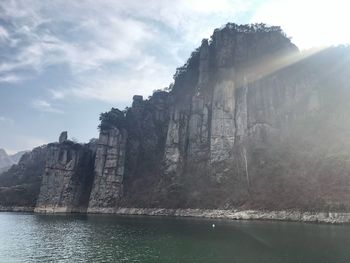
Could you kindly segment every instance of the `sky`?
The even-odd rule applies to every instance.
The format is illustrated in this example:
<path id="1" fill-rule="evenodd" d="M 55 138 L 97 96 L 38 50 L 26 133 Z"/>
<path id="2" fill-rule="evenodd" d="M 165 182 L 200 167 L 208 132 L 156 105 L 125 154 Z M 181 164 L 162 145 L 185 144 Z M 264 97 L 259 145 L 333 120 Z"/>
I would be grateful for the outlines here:
<path id="1" fill-rule="evenodd" d="M 166 87 L 173 81 L 172 77 L 177 67 L 182 66 L 194 49 L 200 45 L 202 39 L 210 37 L 214 29 L 220 27 L 228 22 L 240 24 L 261 22 L 271 25 L 279 25 L 301 50 L 322 46 L 350 43 L 350 19 L 347 1 L 339 0 L 266 0 L 217 0 L 213 1 L 197 0 L 83 0 L 79 1 L 67 0 L 0 0 L 0 147 L 10 153 L 25 150 L 57 140 L 61 131 L 68 131 L 69 137 L 85 143 L 91 138 L 98 137 L 97 127 L 99 114 L 108 110 L 112 107 L 123 109 L 131 104 L 133 95 L 143 95 L 146 99 L 154 90 Z"/>

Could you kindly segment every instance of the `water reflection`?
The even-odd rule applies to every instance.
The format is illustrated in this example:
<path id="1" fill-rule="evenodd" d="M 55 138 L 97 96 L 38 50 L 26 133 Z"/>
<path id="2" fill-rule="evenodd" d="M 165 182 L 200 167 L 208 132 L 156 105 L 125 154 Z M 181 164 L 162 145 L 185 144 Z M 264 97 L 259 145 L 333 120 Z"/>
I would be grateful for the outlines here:
<path id="1" fill-rule="evenodd" d="M 243 262 L 247 263 L 304 262 L 350 262 L 350 253 L 348 246 L 350 239 L 350 225 L 326 225 L 273 222 L 233 221 L 215 220 L 216 227 L 212 228 L 213 221 L 200 219 L 184 219 L 149 217 L 125 217 L 97 215 L 51 216 L 11 213 L 0 213 L 0 262 L 46 262 L 50 261 L 59 262 Z"/>

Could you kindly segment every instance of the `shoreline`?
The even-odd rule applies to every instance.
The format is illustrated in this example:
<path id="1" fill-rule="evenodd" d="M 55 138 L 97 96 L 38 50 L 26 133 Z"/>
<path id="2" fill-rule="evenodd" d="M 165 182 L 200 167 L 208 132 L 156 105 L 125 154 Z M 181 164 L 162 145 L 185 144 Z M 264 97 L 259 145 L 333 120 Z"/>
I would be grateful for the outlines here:
<path id="1" fill-rule="evenodd" d="M 76 213 L 83 214 L 104 214 L 144 216 L 157 216 L 180 217 L 189 217 L 198 218 L 217 219 L 240 220 L 258 220 L 281 221 L 302 222 L 317 223 L 340 224 L 350 223 L 350 212 L 312 212 L 290 211 L 272 211 L 250 210 L 224 210 L 214 209 L 216 210 L 208 209 L 176 209 L 154 208 L 91 208 L 84 212 L 80 210 L 73 213 L 67 213 L 65 208 L 52 208 L 16 207 L 0 207 L 0 212 L 29 212 L 41 214 L 72 214 Z"/>
<path id="2" fill-rule="evenodd" d="M 108 209 L 102 208 L 94 210 L 90 209 L 87 214 L 106 214 L 129 215 L 152 216 L 190 217 L 197 218 L 217 219 L 238 220 L 258 220 L 279 221 L 302 222 L 338 224 L 350 223 L 350 213 L 344 212 L 312 212 L 290 211 L 272 211 L 250 210 L 223 210 L 213 209 L 215 210 L 207 209 L 176 209 L 154 208 L 126 208 Z"/>
<path id="3" fill-rule="evenodd" d="M 34 207 L 28 207 L 18 206 L 14 206 L 8 207 L 0 206 L 0 212 L 27 212 L 31 213 L 34 212 Z"/>

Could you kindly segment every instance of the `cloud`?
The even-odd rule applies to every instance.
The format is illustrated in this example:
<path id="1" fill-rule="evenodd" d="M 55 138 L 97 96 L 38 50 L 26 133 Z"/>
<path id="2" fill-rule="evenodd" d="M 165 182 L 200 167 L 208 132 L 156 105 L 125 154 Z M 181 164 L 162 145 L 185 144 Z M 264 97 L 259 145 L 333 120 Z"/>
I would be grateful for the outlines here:
<path id="1" fill-rule="evenodd" d="M 12 74 L 7 74 L 3 75 L 0 75 L 0 84 L 1 82 L 6 83 L 16 83 L 22 81 L 22 80 L 19 76 Z"/>
<path id="2" fill-rule="evenodd" d="M 173 74 L 173 69 L 168 68 L 162 64 L 157 62 L 154 57 L 144 57 L 139 63 L 133 64 L 132 68 L 126 68 L 127 75 L 123 74 L 124 73 L 117 74 L 107 71 L 97 73 L 92 76 L 84 76 L 77 79 L 71 87 L 54 92 L 56 97 L 77 97 L 81 99 L 92 100 L 96 100 L 125 105 L 131 102 L 133 95 L 142 95 L 146 97 L 152 94 L 153 90 L 164 88 L 169 85 Z"/>
<path id="3" fill-rule="evenodd" d="M 22 69 L 30 69 L 36 71 L 40 71 L 47 66 L 62 63 L 68 64 L 74 73 L 98 68 L 105 63 L 111 62 L 117 62 L 128 58 L 135 53 L 140 52 L 138 46 L 151 37 L 152 30 L 147 25 L 134 19 L 123 16 L 117 12 L 113 14 L 105 5 L 93 3 L 88 1 L 78 5 L 69 1 L 56 1 L 57 4 L 47 3 L 36 1 L 10 1 L 10 4 L 0 3 L 0 14 L 6 19 L 13 22 L 9 28 L 13 31 L 12 43 L 17 43 L 17 49 L 13 50 L 14 55 L 8 56 L 6 60 L 0 63 L 0 72 L 5 72 Z M 9 37 L 5 28 L 2 35 Z"/>
<path id="4" fill-rule="evenodd" d="M 79 2 L 60 0 L 50 2 L 31 0 L 11 0 L 4 2 L 0 2 L 0 16 L 9 23 L 4 30 L 4 37 L 7 41 L 5 46 L 7 50 L 6 54 L 0 63 L 0 74 L 11 74 L 20 77 L 21 72 L 29 72 L 33 76 L 44 72 L 48 66 L 62 64 L 67 65 L 73 77 L 69 87 L 70 91 L 54 88 L 56 93 L 52 94 L 54 99 L 63 99 L 67 93 L 82 98 L 115 101 L 118 94 L 120 98 L 130 97 L 133 91 L 144 94 L 151 90 L 161 88 L 169 84 L 176 67 L 184 63 L 191 51 L 200 44 L 202 38 L 209 37 L 214 28 L 234 19 L 237 14 L 247 10 L 252 4 L 242 0 L 219 0 L 215 1 L 185 0 L 174 1 L 168 0 L 133 1 L 115 0 L 87 1 Z M 145 67 L 143 63 L 158 70 L 158 74 L 150 73 L 150 69 Z M 117 75 L 124 68 L 122 75 Z M 103 80 L 99 79 L 102 75 Z"/>
<path id="5" fill-rule="evenodd" d="M 8 31 L 4 28 L 5 27 L 0 26 L 0 41 L 6 41 L 9 37 Z"/>
<path id="6" fill-rule="evenodd" d="M 66 0 L 48 1 L 26 0 L 11 0 L 0 2 L 0 15 L 7 24 L 0 26 L 0 39 L 8 50 L 0 62 L 0 82 L 18 82 L 21 78 L 19 71 L 43 72 L 49 65 L 66 64 L 73 75 L 72 94 L 83 94 L 96 95 L 98 99 L 110 97 L 99 95 L 101 91 L 87 92 L 87 90 L 101 89 L 101 86 L 85 87 L 84 78 L 97 85 L 103 82 L 117 85 L 113 88 L 121 93 L 126 93 L 122 89 L 133 90 L 137 80 L 127 81 L 136 75 L 132 72 L 135 68 L 140 73 L 138 66 L 151 57 L 161 67 L 160 78 L 153 74 L 150 78 L 161 87 L 169 83 L 171 78 L 165 80 L 164 75 L 170 76 L 169 71 L 174 72 L 176 67 L 181 65 L 195 47 L 199 45 L 202 38 L 209 37 L 214 28 L 230 21 L 234 22 L 245 13 L 254 13 L 251 22 L 264 22 L 281 26 L 293 38 L 294 42 L 304 48 L 315 45 L 344 42 L 349 41 L 349 30 L 344 0 L 336 0 L 329 2 L 294 0 L 269 0 L 262 3 L 258 1 L 230 0 L 205 1 L 199 0 L 162 0 L 136 1 L 110 0 L 74 2 Z M 125 72 L 120 76 L 110 68 L 130 68 L 131 73 Z M 140 74 L 146 78 L 147 68 Z M 102 81 L 98 79 L 102 74 L 105 79 Z"/>
<path id="7" fill-rule="evenodd" d="M 32 107 L 37 110 L 42 112 L 55 113 L 61 113 L 59 114 L 65 113 L 62 110 L 55 108 L 48 102 L 44 100 L 38 99 L 39 100 L 34 100 L 32 103 Z"/>
<path id="8" fill-rule="evenodd" d="M 66 95 L 64 91 L 49 89 L 49 91 L 51 95 L 50 98 L 56 100 L 63 99 L 65 96 Z"/>
<path id="9" fill-rule="evenodd" d="M 313 47 L 346 43 L 350 43 L 350 29 L 349 25 L 350 21 L 348 13 L 348 1 L 342 0 L 326 1 L 310 0 L 306 1 L 302 0 L 270 0 L 261 5 L 256 11 L 251 20 L 253 22 L 264 22 L 269 24 L 278 25 L 292 38 L 293 42 L 303 49 L 307 49 Z"/>

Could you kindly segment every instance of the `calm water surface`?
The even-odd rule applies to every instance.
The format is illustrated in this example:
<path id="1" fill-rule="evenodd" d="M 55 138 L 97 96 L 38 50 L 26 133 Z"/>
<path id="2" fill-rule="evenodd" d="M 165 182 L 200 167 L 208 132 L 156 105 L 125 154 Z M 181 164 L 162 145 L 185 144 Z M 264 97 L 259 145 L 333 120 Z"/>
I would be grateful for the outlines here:
<path id="1" fill-rule="evenodd" d="M 146 217 L 130 217 L 95 215 L 91 216 L 49 216 L 32 214 L 10 213 L 0 213 L 0 262 L 150 262 L 239 262 L 246 263 L 255 262 L 264 263 L 285 262 L 350 263 L 350 225 L 325 225 L 294 223 L 243 221 L 232 221 Z M 216 227 L 212 228 L 214 222 Z"/>

